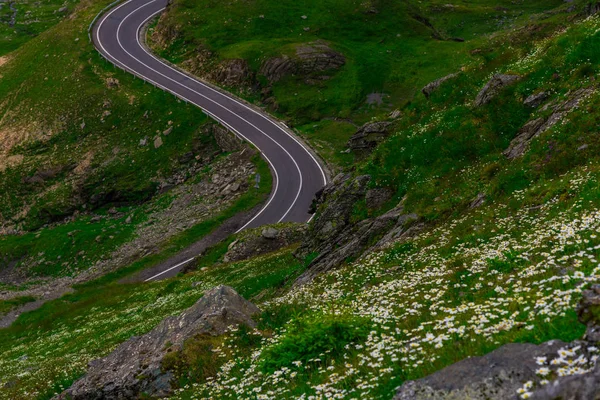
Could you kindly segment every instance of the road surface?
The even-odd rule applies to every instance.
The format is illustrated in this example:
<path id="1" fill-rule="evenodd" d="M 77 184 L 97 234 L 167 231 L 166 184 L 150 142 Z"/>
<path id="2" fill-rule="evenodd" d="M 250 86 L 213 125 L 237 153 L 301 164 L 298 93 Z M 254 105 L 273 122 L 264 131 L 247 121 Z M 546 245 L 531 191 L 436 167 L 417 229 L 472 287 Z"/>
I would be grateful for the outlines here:
<path id="1" fill-rule="evenodd" d="M 273 175 L 273 189 L 265 205 L 243 221 L 237 231 L 279 222 L 307 222 L 311 216 L 308 211 L 315 193 L 327 183 L 326 175 L 319 162 L 307 148 L 284 127 L 264 113 L 245 104 L 233 96 L 197 80 L 169 65 L 152 54 L 143 44 L 141 39 L 146 23 L 165 9 L 169 0 L 130 0 L 116 6 L 96 20 L 91 33 L 93 43 L 102 56 L 117 66 L 186 101 L 194 104 L 239 136 L 255 146 L 269 164 Z M 177 257 L 159 266 L 146 281 L 173 276 L 196 257 L 188 253 L 183 259 Z"/>

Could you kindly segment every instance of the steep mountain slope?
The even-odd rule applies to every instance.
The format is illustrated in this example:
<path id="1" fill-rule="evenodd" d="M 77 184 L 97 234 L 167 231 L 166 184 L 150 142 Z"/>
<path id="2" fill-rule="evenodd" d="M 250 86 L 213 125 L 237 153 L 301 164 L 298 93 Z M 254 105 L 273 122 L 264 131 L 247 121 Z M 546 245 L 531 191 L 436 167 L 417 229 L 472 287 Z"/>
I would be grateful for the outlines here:
<path id="1" fill-rule="evenodd" d="M 107 4 L 82 1 L 69 17 L 8 55 L 9 60 L 0 67 L 1 118 L 0 127 L 0 299 L 60 294 L 72 284 L 142 260 L 140 265 L 148 265 L 166 256 L 165 251 L 172 253 L 206 234 L 227 217 L 252 208 L 264 200 L 270 191 L 270 175 L 267 166 L 255 152 L 209 121 L 201 111 L 116 69 L 99 57 L 88 40 L 87 29 L 91 20 Z M 262 174 L 261 184 L 256 188 L 256 173 Z M 225 189 L 229 183 L 239 189 Z M 226 172 L 213 178 L 222 168 Z"/>
<path id="2" fill-rule="evenodd" d="M 122 285 L 115 282 L 122 272 L 76 287 L 76 291 L 22 316 L 8 329 L 0 330 L 0 384 L 5 398 L 51 398 L 86 373 L 87 362 L 106 355 L 131 336 L 147 333 L 166 317 L 182 312 L 212 287 L 227 283 L 261 309 L 255 330 L 242 326 L 220 336 L 193 336 L 160 367 L 172 378 L 172 398 L 392 398 L 397 387 L 408 380 L 420 378 L 467 357 L 482 355 L 510 342 L 540 343 L 553 339 L 573 341 L 585 331 L 574 310 L 584 288 L 599 281 L 600 208 L 597 74 L 600 67 L 600 7 L 587 1 L 492 4 L 484 1 L 449 5 L 423 1 L 416 10 L 410 3 L 295 2 L 297 9 L 284 2 L 176 2 L 154 29 L 154 46 L 162 46 L 162 53 L 209 79 L 225 77 L 247 98 L 257 100 L 266 83 L 260 75 L 263 63 L 282 54 L 282 46 L 291 45 L 290 60 L 298 56 L 298 42 L 337 59 L 342 53 L 346 63 L 326 72 L 332 78 L 314 87 L 298 71 L 269 85 L 282 116 L 287 116 L 337 168 L 352 164 L 325 189 L 315 204 L 317 214 L 300 243 L 247 260 L 229 261 L 240 243 L 260 243 L 278 234 L 265 230 L 234 236 L 207 252 L 189 273 L 159 283 Z M 370 59 L 360 51 L 377 46 L 378 36 L 363 49 L 339 38 L 351 32 L 358 35 L 375 27 L 376 18 L 389 19 L 389 26 L 413 32 L 406 44 L 425 44 L 427 54 L 415 54 L 403 61 L 390 60 L 403 66 L 401 83 L 384 74 L 381 87 L 358 85 L 351 70 Z M 338 155 L 356 128 L 337 130 L 347 117 L 359 125 L 373 117 L 386 124 L 363 129 L 353 142 L 378 140 L 374 149 L 369 146 Z M 389 94 L 392 105 L 364 106 L 364 97 L 375 90 Z M 322 102 L 313 102 L 319 92 L 345 94 Z M 328 31 L 326 36 L 297 41 L 297 36 Z M 287 25 L 275 25 L 274 9 L 287 18 Z M 317 135 L 337 132 L 337 144 Z M 187 62 L 194 50 L 204 64 Z M 354 102 L 344 100 L 347 93 L 360 93 Z M 239 60 L 225 68 L 218 67 L 227 59 Z M 319 148 L 318 144 L 330 143 L 335 152 Z M 320 29 L 308 22 L 322 17 Z M 303 128 L 314 125 L 314 137 Z M 398 108 L 394 119 L 386 115 Z"/>

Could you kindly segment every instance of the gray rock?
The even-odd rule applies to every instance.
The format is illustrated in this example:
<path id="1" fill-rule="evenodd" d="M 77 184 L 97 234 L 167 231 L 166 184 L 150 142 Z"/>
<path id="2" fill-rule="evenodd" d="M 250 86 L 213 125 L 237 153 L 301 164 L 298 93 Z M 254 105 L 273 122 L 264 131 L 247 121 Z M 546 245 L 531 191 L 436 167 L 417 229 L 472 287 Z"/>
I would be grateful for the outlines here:
<path id="1" fill-rule="evenodd" d="M 462 399 L 477 400 L 500 399 L 516 399 L 516 391 L 527 381 L 540 382 L 539 378 L 535 372 L 537 368 L 536 357 L 553 356 L 565 343 L 558 341 L 552 341 L 539 345 L 514 343 L 505 345 L 494 351 L 484 356 L 465 359 L 449 366 L 431 375 L 421 379 L 404 383 L 398 390 L 393 400 L 457 400 Z"/>
<path id="2" fill-rule="evenodd" d="M 584 339 L 593 342 L 600 342 L 600 284 L 594 284 L 587 290 L 583 291 L 582 298 L 578 304 L 577 311 L 579 321 L 587 327 Z"/>
<path id="3" fill-rule="evenodd" d="M 542 92 L 535 93 L 529 96 L 524 100 L 523 104 L 528 107 L 535 108 L 539 107 L 542 103 L 548 99 L 549 95 L 547 92 L 542 91 Z"/>
<path id="4" fill-rule="evenodd" d="M 225 60 L 218 64 L 216 68 L 209 74 L 209 79 L 214 81 L 221 85 L 228 86 L 250 86 L 254 80 L 254 75 L 245 59 L 231 59 L 229 60 Z"/>
<path id="5" fill-rule="evenodd" d="M 163 141 L 161 137 L 159 136 L 155 138 L 154 143 L 154 148 L 156 149 L 160 148 L 163 144 Z"/>
<path id="6" fill-rule="evenodd" d="M 170 126 L 170 127 L 163 131 L 163 135 L 168 136 L 171 132 L 172 134 L 173 128 L 174 130 L 173 126 Z"/>
<path id="7" fill-rule="evenodd" d="M 470 204 L 470 208 L 473 209 L 482 206 L 485 202 L 486 198 L 486 194 L 484 193 L 479 193 L 476 197 Z"/>
<path id="8" fill-rule="evenodd" d="M 298 46 L 294 57 L 285 55 L 268 59 L 262 64 L 258 74 L 265 76 L 272 84 L 287 76 L 299 74 L 304 75 L 309 75 L 315 72 L 321 72 L 338 69 L 344 65 L 346 61 L 344 55 L 332 49 L 324 42 L 318 41 Z"/>
<path id="9" fill-rule="evenodd" d="M 232 152 L 240 150 L 242 147 L 242 141 L 236 136 L 225 128 L 220 125 L 212 124 L 210 129 L 218 147 L 224 152 Z"/>
<path id="10" fill-rule="evenodd" d="M 89 400 L 110 399 L 131 399 L 138 398 L 142 395 L 152 397 L 164 397 L 172 394 L 171 379 L 173 378 L 172 373 L 161 369 L 162 360 L 168 352 L 181 350 L 186 339 L 200 334 L 215 335 L 223 334 L 229 326 L 243 324 L 254 327 L 256 323 L 250 318 L 261 311 L 256 306 L 244 299 L 231 288 L 226 286 L 220 286 L 209 291 L 194 305 L 178 316 L 168 317 L 149 333 L 139 337 L 133 337 L 121 345 L 107 357 L 90 362 L 87 374 L 55 399 Z"/>
<path id="11" fill-rule="evenodd" d="M 496 74 L 488 81 L 484 87 L 478 94 L 475 100 L 475 106 L 479 107 L 488 103 L 503 89 L 508 86 L 514 83 L 521 78 L 519 75 Z"/>
<path id="12" fill-rule="evenodd" d="M 276 229 L 271 227 L 270 227 L 263 229 L 261 234 L 263 238 L 268 239 L 276 239 L 279 234 L 279 230 Z"/>
<path id="13" fill-rule="evenodd" d="M 600 362 L 592 371 L 582 375 L 577 375 L 560 378 L 553 382 L 545 385 L 541 388 L 535 391 L 530 398 L 532 400 L 600 400 Z"/>
<path id="14" fill-rule="evenodd" d="M 148 141 L 148 138 L 146 137 L 142 138 L 144 139 L 140 139 L 139 144 L 139 146 L 146 146 Z"/>
<path id="15" fill-rule="evenodd" d="M 421 91 L 427 99 L 428 98 L 429 98 L 433 92 L 437 90 L 443 83 L 458 76 L 458 73 L 454 73 L 449 75 L 448 75 L 438 79 L 426 85 Z"/>
<path id="16" fill-rule="evenodd" d="M 349 174 L 340 174 L 318 194 L 313 206 L 318 212 L 302 244 L 295 254 L 298 258 L 303 259 L 310 254 L 319 254 L 316 258 L 312 261 L 305 272 L 296 280 L 295 285 L 299 286 L 311 281 L 316 276 L 342 265 L 347 259 L 359 257 L 375 243 L 385 244 L 379 240 L 385 238 L 392 240 L 403 233 L 410 222 L 418 217 L 413 214 L 406 215 L 401 205 L 380 216 L 355 223 L 351 221 L 354 206 L 357 202 L 365 199 L 368 183 L 371 178 L 367 175 L 353 177 Z"/>
<path id="17" fill-rule="evenodd" d="M 368 123 L 359 128 L 355 134 L 348 140 L 348 146 L 352 151 L 369 152 L 376 147 L 378 143 L 379 143 L 389 136 L 389 129 L 392 123 L 385 121 L 380 121 L 378 122 L 374 122 Z"/>
<path id="18" fill-rule="evenodd" d="M 566 100 L 559 104 L 551 106 L 553 111 L 549 117 L 545 118 L 540 117 L 529 121 L 522 127 L 515 138 L 511 142 L 509 146 L 503 153 L 508 159 L 513 159 L 522 155 L 526 150 L 531 140 L 535 137 L 546 131 L 565 118 L 567 114 L 580 105 L 583 100 L 584 100 L 595 92 L 595 87 L 589 87 L 580 89 L 570 94 Z M 544 109 L 550 105 L 547 105 L 542 108 Z"/>

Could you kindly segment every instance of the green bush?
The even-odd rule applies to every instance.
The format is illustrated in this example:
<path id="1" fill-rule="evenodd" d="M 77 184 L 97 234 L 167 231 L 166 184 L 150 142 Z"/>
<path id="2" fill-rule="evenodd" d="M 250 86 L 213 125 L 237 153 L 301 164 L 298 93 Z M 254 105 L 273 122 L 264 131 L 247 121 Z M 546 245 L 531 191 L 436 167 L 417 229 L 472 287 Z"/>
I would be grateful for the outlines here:
<path id="1" fill-rule="evenodd" d="M 346 345 L 353 342 L 359 342 L 365 339 L 368 333 L 368 325 L 366 320 L 337 319 L 310 323 L 304 322 L 293 326 L 280 343 L 265 352 L 261 367 L 264 372 L 269 373 L 277 370 L 285 366 L 289 367 L 295 361 L 307 362 L 314 359 L 324 360 L 333 358 L 342 353 Z"/>

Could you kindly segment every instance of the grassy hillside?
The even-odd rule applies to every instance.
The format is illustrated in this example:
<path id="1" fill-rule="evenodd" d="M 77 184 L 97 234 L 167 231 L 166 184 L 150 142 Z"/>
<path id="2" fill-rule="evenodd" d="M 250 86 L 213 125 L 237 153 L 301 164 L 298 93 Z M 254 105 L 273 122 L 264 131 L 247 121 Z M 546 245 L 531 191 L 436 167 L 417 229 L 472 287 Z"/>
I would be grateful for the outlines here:
<path id="1" fill-rule="evenodd" d="M 0 57 L 16 49 L 23 44 L 69 16 L 78 3 L 75 1 L 68 1 L 46 0 L 41 1 L 22 0 L 18 1 L 5 1 L 0 4 Z"/>
<path id="2" fill-rule="evenodd" d="M 68 18 L 43 32 L 14 51 L 0 67 L 0 225 L 0 286 L 3 290 L 27 289 L 49 282 L 58 277 L 72 277 L 95 266 L 111 263 L 122 264 L 137 261 L 121 251 L 123 244 L 131 243 L 159 219 L 156 229 L 167 229 L 170 220 L 180 224 L 177 238 L 171 237 L 173 233 L 152 239 L 151 247 L 139 252 L 138 257 L 156 254 L 168 248 L 171 253 L 207 233 L 227 217 L 251 208 L 266 198 L 270 190 L 270 176 L 267 165 L 258 157 L 251 158 L 254 170 L 264 176 L 261 186 L 240 192 L 218 201 L 208 191 L 197 190 L 189 208 L 196 213 L 180 214 L 188 220 L 177 222 L 177 216 L 164 217 L 182 198 L 191 196 L 185 190 L 169 191 L 176 183 L 188 182 L 188 192 L 203 181 L 209 181 L 212 169 L 226 163 L 230 172 L 247 160 L 229 156 L 221 152 L 212 136 L 208 118 L 199 110 L 111 66 L 97 54 L 88 40 L 87 29 L 91 20 L 108 2 L 88 2 L 73 7 Z"/>
<path id="3" fill-rule="evenodd" d="M 515 56 L 501 46 L 481 52 L 476 50 L 496 33 L 534 23 L 536 27 L 515 39 L 519 42 L 542 36 L 566 18 L 545 12 L 568 8 L 562 1 L 552 0 L 530 2 L 496 1 L 456 2 L 449 5 L 441 1 L 376 1 L 330 0 L 226 2 L 213 1 L 177 0 L 172 3 L 166 16 L 161 18 L 157 28 L 163 32 L 158 54 L 185 66 L 187 61 L 201 55 L 208 68 L 222 60 L 241 58 L 247 60 L 262 88 L 271 86 L 260 73 L 260 66 L 270 58 L 293 54 L 295 47 L 322 40 L 346 57 L 346 63 L 340 70 L 323 73 L 330 79 L 308 83 L 304 74 L 286 77 L 272 85 L 272 93 L 278 105 L 276 112 L 303 133 L 322 155 L 335 165 L 350 165 L 353 155 L 340 154 L 356 127 L 374 118 L 381 118 L 410 102 L 425 84 L 469 65 L 494 60 L 500 62 Z M 243 95 L 254 101 L 263 101 L 267 98 L 257 90 Z M 212 55 L 206 60 L 206 52 Z"/>
<path id="4" fill-rule="evenodd" d="M 201 297 L 204 289 L 228 283 L 262 309 L 256 330 L 239 328 L 217 338 L 192 337 L 182 351 L 171 354 L 164 367 L 172 371 L 180 388 L 173 398 L 360 398 L 389 399 L 404 380 L 420 378 L 466 357 L 484 354 L 508 342 L 541 342 L 552 339 L 572 340 L 581 336 L 585 327 L 578 323 L 574 308 L 587 284 L 600 280 L 600 208 L 597 74 L 600 67 L 600 15 L 586 16 L 584 2 L 489 3 L 379 2 L 222 2 L 177 0 L 162 24 L 171 24 L 178 32 L 162 51 L 174 61 L 183 62 L 202 44 L 217 54 L 208 63 L 219 63 L 222 58 L 247 58 L 256 71 L 264 59 L 281 53 L 286 46 L 322 38 L 346 55 L 347 63 L 320 87 L 306 85 L 301 77 L 291 76 L 272 85 L 280 106 L 279 115 L 294 119 L 315 144 L 341 146 L 354 129 L 351 123 L 328 118 L 350 118 L 358 124 L 397 108 L 403 113 L 394 121 L 393 134 L 370 155 L 353 165 L 352 173 L 371 175 L 370 188 L 389 188 L 394 195 L 379 208 L 370 207 L 365 199 L 354 204 L 353 222 L 377 216 L 402 203 L 406 213 L 417 213 L 421 229 L 411 236 L 398 239 L 322 275 L 303 287 L 291 284 L 316 255 L 300 261 L 294 257 L 295 246 L 247 261 L 225 264 L 221 258 L 234 237 L 205 254 L 195 272 L 151 284 L 120 285 L 117 281 L 124 271 L 76 287 L 75 292 L 20 317 L 13 326 L 0 332 L 0 399 L 50 398 L 84 373 L 88 362 L 106 354 L 132 335 L 144 334 L 169 315 L 177 314 Z M 499 89 L 488 103 L 476 107 L 475 100 L 490 78 L 499 73 L 518 75 L 513 83 Z M 416 91 L 429 81 L 459 71 L 427 98 Z M 116 71 L 121 86 L 101 93 L 146 90 Z M 386 103 L 371 107 L 364 105 L 367 94 L 382 91 L 388 95 Z M 164 112 L 173 112 L 183 128 L 187 115 L 165 97 Z M 521 155 L 506 157 L 524 133 L 530 132 Z M 333 152 L 321 152 L 339 166 L 352 162 L 351 153 L 334 159 Z M 144 134 L 127 127 L 134 136 L 130 150 Z M 525 100 L 543 93 L 539 105 Z M 244 91 L 244 96 L 259 101 L 256 92 Z M 144 112 L 132 105 L 131 116 Z M 149 90 L 147 98 L 161 95 Z M 130 269 L 142 268 L 144 259 Z"/>

